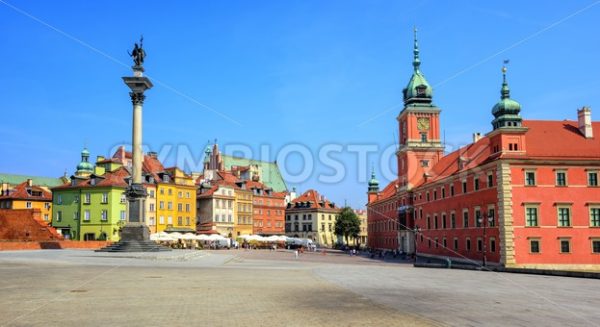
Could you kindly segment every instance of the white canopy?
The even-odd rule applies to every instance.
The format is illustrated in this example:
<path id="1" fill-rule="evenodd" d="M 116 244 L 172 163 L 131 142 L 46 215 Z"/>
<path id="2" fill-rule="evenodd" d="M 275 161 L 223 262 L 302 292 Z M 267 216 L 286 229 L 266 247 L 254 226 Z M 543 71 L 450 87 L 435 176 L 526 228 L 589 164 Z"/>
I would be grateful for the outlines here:
<path id="1" fill-rule="evenodd" d="M 178 232 L 172 232 L 174 233 L 170 233 L 170 236 L 174 239 L 182 239 L 183 234 L 182 234 Z"/>
<path id="2" fill-rule="evenodd" d="M 211 240 L 219 240 L 224 239 L 226 238 L 219 234 L 212 234 L 206 239 Z"/>
<path id="3" fill-rule="evenodd" d="M 165 232 L 158 232 L 160 233 L 151 234 L 150 236 L 150 240 L 157 241 L 171 241 L 175 240 L 171 235 Z"/>
<path id="4" fill-rule="evenodd" d="M 282 235 L 280 236 L 276 235 L 272 235 L 265 237 L 258 235 L 242 235 L 239 237 L 247 241 L 251 241 L 270 242 L 279 242 L 284 241 L 284 242 L 288 239 L 287 237 Z"/>
<path id="5" fill-rule="evenodd" d="M 186 240 L 196 240 L 197 238 L 195 234 L 189 232 L 184 234 L 181 237 L 181 239 Z"/>

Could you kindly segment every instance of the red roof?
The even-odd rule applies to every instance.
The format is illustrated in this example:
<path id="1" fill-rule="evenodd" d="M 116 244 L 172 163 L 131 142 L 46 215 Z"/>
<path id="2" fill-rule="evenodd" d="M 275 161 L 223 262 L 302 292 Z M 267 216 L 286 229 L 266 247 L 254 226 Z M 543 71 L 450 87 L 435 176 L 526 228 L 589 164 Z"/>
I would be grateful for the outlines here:
<path id="1" fill-rule="evenodd" d="M 497 158 L 492 155 L 492 148 L 490 145 L 490 140 L 486 135 L 479 140 L 446 155 L 437 162 L 428 173 L 430 177 L 427 182 L 439 180 L 461 171 L 468 170 L 486 163 Z M 460 169 L 459 161 L 462 162 L 463 167 Z"/>
<path id="2" fill-rule="evenodd" d="M 578 128 L 578 122 L 565 120 L 561 121 L 529 120 L 523 120 L 523 126 L 529 128 L 525 133 L 526 155 L 517 157 L 524 160 L 531 159 L 581 159 L 596 160 L 600 157 L 600 137 L 590 138 L 585 138 Z M 471 169 L 500 158 L 498 155 L 492 153 L 489 137 L 485 136 L 479 140 L 444 156 L 429 172 L 430 177 L 427 183 L 439 180 L 462 171 Z M 592 128 L 596 133 L 600 133 L 600 122 L 592 122 Z M 506 154 L 502 157 L 514 157 L 510 154 Z M 460 170 L 459 161 L 462 161 L 463 166 Z"/>
<path id="3" fill-rule="evenodd" d="M 124 167 L 120 167 L 112 172 L 106 172 L 104 175 L 100 176 L 91 175 L 90 178 L 84 179 L 74 179 L 76 185 L 73 185 L 70 183 L 59 186 L 52 189 L 65 189 L 73 187 L 121 187 L 126 188 L 128 184 L 125 179 L 129 177 L 130 175 L 129 171 Z M 91 184 L 93 179 L 95 179 L 95 184 Z"/>
<path id="4" fill-rule="evenodd" d="M 234 183 L 238 182 L 238 179 L 236 175 L 229 171 L 218 171 L 217 173 L 221 178 L 223 180 L 226 182 L 230 183 Z"/>
<path id="5" fill-rule="evenodd" d="M 304 202 L 311 202 L 316 205 L 317 204 L 323 203 L 323 207 L 326 208 L 337 208 L 334 203 L 331 202 L 324 197 L 320 195 L 317 191 L 313 189 L 309 189 L 301 195 L 291 201 L 292 204 Z"/>
<path id="6" fill-rule="evenodd" d="M 596 134 L 594 138 L 586 139 L 581 133 L 578 128 L 578 122 L 566 120 L 562 121 L 524 120 L 522 125 L 529 128 L 526 134 L 527 158 L 562 158 L 592 159 L 597 160 L 600 158 L 600 122 L 592 122 L 592 129 Z"/>
<path id="7" fill-rule="evenodd" d="M 0 199 L 12 199 L 46 201 L 52 201 L 52 197 L 51 193 L 47 191 L 40 187 L 33 185 L 29 186 L 27 181 L 17 185 L 7 194 L 1 195 Z"/>
<path id="8" fill-rule="evenodd" d="M 396 195 L 397 187 L 398 183 L 398 179 L 396 179 L 388 184 L 383 190 L 378 193 L 379 196 L 377 200 L 376 200 L 371 203 L 376 203 L 388 200 L 389 199 Z"/>

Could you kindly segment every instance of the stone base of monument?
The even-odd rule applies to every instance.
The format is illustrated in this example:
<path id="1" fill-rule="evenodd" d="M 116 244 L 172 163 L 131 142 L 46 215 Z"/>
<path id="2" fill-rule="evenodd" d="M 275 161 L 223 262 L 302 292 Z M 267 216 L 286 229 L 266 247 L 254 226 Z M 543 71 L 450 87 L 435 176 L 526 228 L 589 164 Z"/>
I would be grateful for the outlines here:
<path id="1" fill-rule="evenodd" d="M 163 246 L 149 239 L 149 230 L 147 226 L 143 224 L 133 224 L 129 223 L 121 229 L 121 239 L 119 242 L 95 251 L 98 252 L 148 252 L 171 251 L 171 248 Z"/>

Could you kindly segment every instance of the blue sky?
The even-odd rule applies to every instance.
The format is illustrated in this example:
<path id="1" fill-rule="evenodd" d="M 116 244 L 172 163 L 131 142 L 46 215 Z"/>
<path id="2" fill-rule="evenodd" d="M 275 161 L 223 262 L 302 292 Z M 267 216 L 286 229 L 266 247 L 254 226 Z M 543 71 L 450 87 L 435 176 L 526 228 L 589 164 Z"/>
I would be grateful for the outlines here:
<path id="1" fill-rule="evenodd" d="M 378 148 L 366 160 L 374 163 L 383 187 L 390 180 L 382 176 L 381 152 L 394 144 L 397 133 L 396 117 L 401 109 L 402 91 L 412 72 L 412 27 L 418 26 L 423 71 L 434 88 L 434 101 L 442 110 L 442 128 L 449 149 L 469 142 L 472 133 L 490 131 L 491 109 L 499 97 L 502 59 L 510 59 L 508 78 L 513 98 L 521 102 L 525 119 L 576 119 L 576 108 L 591 105 L 593 120 L 600 118 L 600 72 L 598 33 L 600 17 L 599 1 L 208 1 L 169 3 L 163 1 L 0 1 L 0 83 L 3 117 L 0 129 L 0 172 L 58 176 L 66 170 L 72 174 L 85 144 L 93 155 L 108 155 L 116 145 L 130 141 L 131 107 L 127 89 L 120 77 L 130 75 L 128 51 L 143 32 L 147 74 L 156 84 L 148 93 L 144 109 L 144 142 L 149 149 L 165 153 L 167 165 L 176 164 L 178 159 L 173 149 L 189 149 L 193 159 L 199 162 L 208 140 L 217 138 L 222 149 L 241 144 L 253 148 L 253 157 L 275 159 L 280 150 L 296 143 L 311 150 L 316 164 L 304 182 L 290 183 L 301 191 L 314 187 L 334 201 L 362 208 L 366 200 L 365 167 L 359 167 L 356 153 L 348 152 L 348 146 L 365 145 Z M 337 183 L 321 182 L 319 176 L 333 174 L 332 168 L 318 160 L 319 149 L 327 145 L 341 146 L 343 150 L 330 156 L 343 163 L 345 177 Z M 289 176 L 300 173 L 305 164 L 297 153 L 278 163 Z"/>

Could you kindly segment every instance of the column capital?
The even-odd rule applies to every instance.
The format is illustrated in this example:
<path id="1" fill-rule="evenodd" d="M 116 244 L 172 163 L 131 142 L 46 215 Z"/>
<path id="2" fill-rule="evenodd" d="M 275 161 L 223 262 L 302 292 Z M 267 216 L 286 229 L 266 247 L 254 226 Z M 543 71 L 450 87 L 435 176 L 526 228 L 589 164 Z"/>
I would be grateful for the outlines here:
<path id="1" fill-rule="evenodd" d="M 143 105 L 145 98 L 145 96 L 143 92 L 129 92 L 131 99 L 133 105 Z"/>

